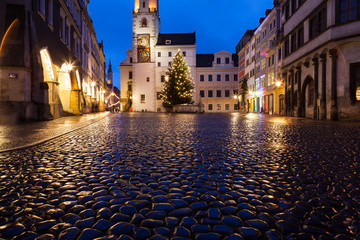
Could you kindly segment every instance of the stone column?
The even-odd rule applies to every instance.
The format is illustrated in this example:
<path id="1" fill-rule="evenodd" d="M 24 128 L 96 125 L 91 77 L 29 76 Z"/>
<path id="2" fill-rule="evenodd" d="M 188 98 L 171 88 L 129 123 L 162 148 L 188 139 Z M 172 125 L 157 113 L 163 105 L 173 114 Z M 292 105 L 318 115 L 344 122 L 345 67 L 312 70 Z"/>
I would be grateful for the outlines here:
<path id="1" fill-rule="evenodd" d="M 327 71 L 326 67 L 327 55 L 325 54 L 321 54 L 320 56 L 320 60 L 322 67 L 322 77 L 321 92 L 320 111 L 319 118 L 322 120 L 326 119 L 327 112 L 326 107 L 327 103 L 326 105 L 326 71 Z"/>
<path id="2" fill-rule="evenodd" d="M 314 73 L 315 91 L 315 96 L 314 111 L 313 109 L 314 114 L 313 118 L 316 119 L 318 119 L 318 77 L 319 73 L 318 69 L 319 67 L 318 58 L 313 58 L 312 60 L 314 68 Z"/>
<path id="3" fill-rule="evenodd" d="M 287 90 L 288 92 L 288 83 L 287 74 L 285 71 L 282 75 L 285 85 L 285 90 L 284 92 L 285 96 L 284 94 L 285 102 L 285 116 L 287 116 L 288 103 L 288 98 L 287 94 L 288 96 Z"/>
<path id="4" fill-rule="evenodd" d="M 331 49 L 329 52 L 331 60 L 332 67 L 331 72 L 331 103 L 330 116 L 330 120 L 338 120 L 338 115 L 337 96 L 337 62 L 338 54 L 336 49 Z"/>
<path id="5" fill-rule="evenodd" d="M 297 92 L 298 90 L 297 98 L 297 102 L 296 107 L 294 113 L 295 117 L 301 117 L 302 113 L 301 104 L 301 72 L 301 66 L 297 66 L 296 68 L 297 70 L 296 75 L 297 73 Z"/>

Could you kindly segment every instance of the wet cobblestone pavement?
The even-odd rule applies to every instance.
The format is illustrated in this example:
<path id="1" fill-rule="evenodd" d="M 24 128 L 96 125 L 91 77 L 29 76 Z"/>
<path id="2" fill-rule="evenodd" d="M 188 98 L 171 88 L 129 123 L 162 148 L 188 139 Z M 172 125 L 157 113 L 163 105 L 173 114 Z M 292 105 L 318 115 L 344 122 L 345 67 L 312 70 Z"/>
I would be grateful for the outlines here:
<path id="1" fill-rule="evenodd" d="M 317 122 L 302 119 L 265 117 L 256 115 L 221 114 L 189 115 L 117 114 L 108 117 L 96 123 L 32 148 L 0 154 L 0 239 L 133 239 L 283 239 L 360 239 L 360 166 L 360 124 Z"/>

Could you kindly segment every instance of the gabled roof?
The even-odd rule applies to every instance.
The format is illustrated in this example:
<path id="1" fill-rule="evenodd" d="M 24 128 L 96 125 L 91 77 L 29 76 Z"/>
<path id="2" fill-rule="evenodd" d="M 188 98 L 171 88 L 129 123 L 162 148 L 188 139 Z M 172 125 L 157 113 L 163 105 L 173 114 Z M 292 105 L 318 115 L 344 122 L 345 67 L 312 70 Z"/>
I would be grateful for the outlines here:
<path id="1" fill-rule="evenodd" d="M 196 57 L 196 67 L 212 67 L 212 64 L 214 60 L 214 54 L 197 54 Z"/>
<path id="2" fill-rule="evenodd" d="M 196 33 L 194 32 L 192 33 L 173 33 L 163 34 L 159 34 L 158 39 L 157 45 L 195 45 L 196 43 Z"/>
<path id="3" fill-rule="evenodd" d="M 215 59 L 215 54 L 197 54 L 196 57 L 196 67 L 213 67 L 213 63 Z M 232 54 L 232 60 L 234 64 L 234 67 L 238 67 L 238 55 L 236 54 Z M 225 50 L 224 52 L 226 52 Z"/>

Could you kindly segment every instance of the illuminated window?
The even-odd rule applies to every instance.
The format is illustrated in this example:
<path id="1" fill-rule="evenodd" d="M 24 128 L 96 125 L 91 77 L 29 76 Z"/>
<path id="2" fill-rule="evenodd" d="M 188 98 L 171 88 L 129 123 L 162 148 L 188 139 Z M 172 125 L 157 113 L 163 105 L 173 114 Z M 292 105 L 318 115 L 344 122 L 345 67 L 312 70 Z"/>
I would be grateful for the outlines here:
<path id="1" fill-rule="evenodd" d="M 352 103 L 359 102 L 360 102 L 360 63 L 355 63 L 350 65 L 350 83 L 351 97 Z"/>
<path id="2" fill-rule="evenodd" d="M 140 100 L 141 98 L 141 103 L 145 103 L 145 94 L 142 94 Z"/>
<path id="3" fill-rule="evenodd" d="M 217 104 L 217 111 L 221 111 L 221 104 Z"/>

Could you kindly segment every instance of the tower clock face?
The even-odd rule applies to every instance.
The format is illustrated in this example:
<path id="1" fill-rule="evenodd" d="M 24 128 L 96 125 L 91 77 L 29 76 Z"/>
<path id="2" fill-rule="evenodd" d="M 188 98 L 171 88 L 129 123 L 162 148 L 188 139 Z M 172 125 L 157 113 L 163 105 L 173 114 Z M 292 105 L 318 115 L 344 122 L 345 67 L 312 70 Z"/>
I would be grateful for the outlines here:
<path id="1" fill-rule="evenodd" d="M 148 50 L 141 50 L 139 53 L 139 58 L 140 62 L 149 62 L 150 58 L 150 54 Z"/>
<path id="2" fill-rule="evenodd" d="M 149 45 L 149 39 L 146 37 L 141 37 L 140 40 L 139 45 L 143 47 L 148 47 Z"/>
<path id="3" fill-rule="evenodd" d="M 150 36 L 148 35 L 139 35 L 138 38 L 138 46 L 141 48 L 149 48 L 150 43 L 149 39 L 150 41 Z"/>

